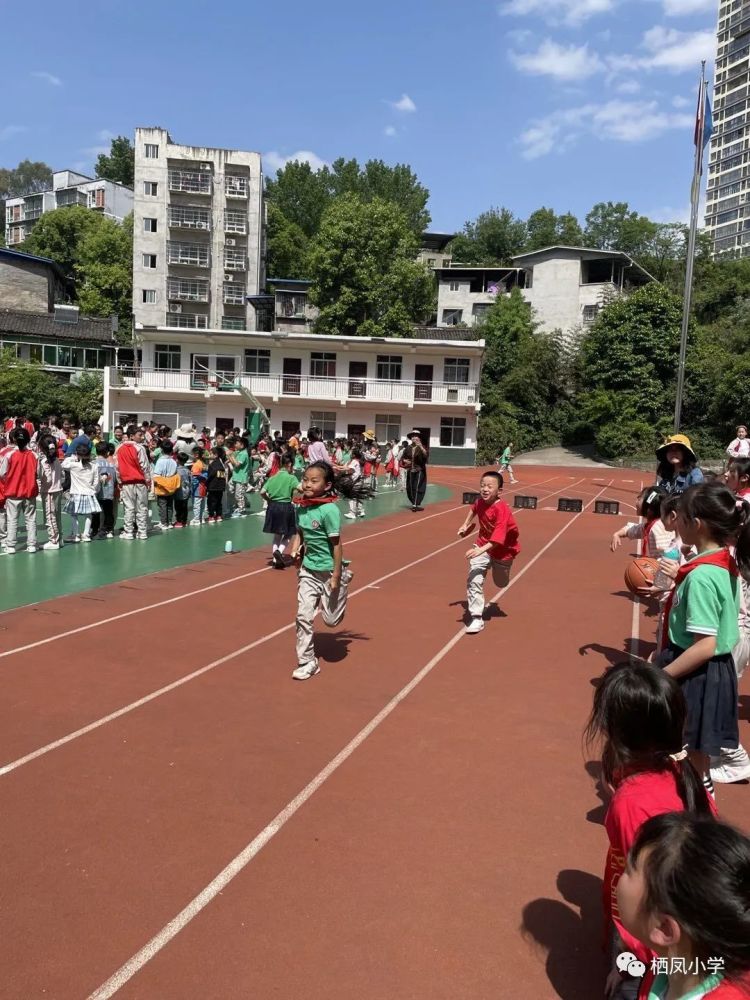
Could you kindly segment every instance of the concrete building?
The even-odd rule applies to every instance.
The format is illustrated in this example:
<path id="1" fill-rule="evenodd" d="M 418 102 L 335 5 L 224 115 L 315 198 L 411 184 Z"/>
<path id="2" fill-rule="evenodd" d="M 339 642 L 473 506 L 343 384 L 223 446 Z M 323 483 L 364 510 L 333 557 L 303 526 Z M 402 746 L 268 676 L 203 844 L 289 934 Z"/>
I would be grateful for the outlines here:
<path id="1" fill-rule="evenodd" d="M 454 234 L 447 234 L 424 232 L 421 238 L 421 245 L 417 260 L 426 263 L 432 270 L 451 266 L 452 256 L 447 247 L 454 238 Z"/>
<path id="2" fill-rule="evenodd" d="M 27 238 L 37 221 L 43 214 L 61 207 L 79 205 L 98 212 L 120 223 L 133 209 L 133 190 L 121 184 L 103 179 L 95 179 L 70 170 L 53 172 L 52 189 L 6 200 L 5 239 L 9 247 L 17 246 Z"/>
<path id="3" fill-rule="evenodd" d="M 263 286 L 264 228 L 262 161 L 258 153 L 176 144 L 163 128 L 137 128 L 135 134 L 135 187 L 133 308 L 136 331 L 168 327 L 180 330 L 255 330 L 256 312 L 247 299 L 258 295 Z"/>
<path id="4" fill-rule="evenodd" d="M 142 363 L 109 368 L 105 375 L 105 418 L 109 426 L 131 420 L 155 419 L 174 427 L 185 421 L 212 428 L 245 427 L 259 406 L 267 412 L 271 427 L 287 437 L 314 424 L 321 427 L 326 437 L 355 434 L 372 427 L 381 443 L 419 427 L 431 445 L 431 461 L 445 464 L 472 465 L 475 458 L 481 360 L 485 344 L 477 332 L 417 328 L 414 339 L 325 336 L 302 332 L 238 332 L 215 330 L 192 332 L 165 327 L 142 332 Z"/>
<path id="5" fill-rule="evenodd" d="M 710 142 L 706 215 L 706 228 L 711 237 L 714 257 L 744 257 L 750 254 L 750 122 L 750 0 L 720 0 L 715 71 L 713 119 L 714 129 Z"/>
<path id="6" fill-rule="evenodd" d="M 80 317 L 79 308 L 72 304 L 73 286 L 56 263 L 48 259 L 0 247 L 0 350 L 11 350 L 19 360 L 36 362 L 60 379 L 69 380 L 84 370 L 101 370 L 115 362 L 117 356 L 116 323 L 112 318 Z"/>
<path id="7" fill-rule="evenodd" d="M 513 257 L 514 267 L 465 267 L 461 265 L 438 269 L 438 326 L 474 325 L 481 322 L 498 294 L 507 295 L 517 286 L 533 308 L 540 329 L 547 332 L 559 330 L 568 338 L 593 321 L 608 299 L 654 280 L 644 269 L 625 253 L 586 248 L 555 246 Z"/>

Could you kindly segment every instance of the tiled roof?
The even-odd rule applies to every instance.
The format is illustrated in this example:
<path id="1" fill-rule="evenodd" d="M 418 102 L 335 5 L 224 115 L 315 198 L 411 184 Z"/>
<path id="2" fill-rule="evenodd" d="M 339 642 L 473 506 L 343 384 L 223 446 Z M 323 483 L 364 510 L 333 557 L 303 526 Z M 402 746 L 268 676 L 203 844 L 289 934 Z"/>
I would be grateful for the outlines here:
<path id="1" fill-rule="evenodd" d="M 413 328 L 413 339 L 432 340 L 465 341 L 477 341 L 482 339 L 482 335 L 481 328 L 443 327 L 424 327 L 418 326 Z"/>
<path id="2" fill-rule="evenodd" d="M 4 310 L 0 310 L 0 336 L 11 334 L 33 336 L 53 340 L 57 339 L 81 341 L 90 341 L 102 344 L 113 344 L 115 339 L 110 318 L 95 318 L 79 316 L 77 323 L 58 322 L 52 313 L 32 313 Z"/>

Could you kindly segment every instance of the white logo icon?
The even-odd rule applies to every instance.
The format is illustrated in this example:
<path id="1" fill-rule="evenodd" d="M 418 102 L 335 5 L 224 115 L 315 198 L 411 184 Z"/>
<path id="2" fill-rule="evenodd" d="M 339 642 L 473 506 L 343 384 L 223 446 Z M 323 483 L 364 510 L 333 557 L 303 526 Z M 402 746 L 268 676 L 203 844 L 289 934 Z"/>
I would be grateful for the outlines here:
<path id="1" fill-rule="evenodd" d="M 618 955 L 616 959 L 616 965 L 618 970 L 622 973 L 626 973 L 631 976 L 637 978 L 642 978 L 646 971 L 646 965 L 637 959 L 636 955 L 630 952 L 623 952 Z"/>

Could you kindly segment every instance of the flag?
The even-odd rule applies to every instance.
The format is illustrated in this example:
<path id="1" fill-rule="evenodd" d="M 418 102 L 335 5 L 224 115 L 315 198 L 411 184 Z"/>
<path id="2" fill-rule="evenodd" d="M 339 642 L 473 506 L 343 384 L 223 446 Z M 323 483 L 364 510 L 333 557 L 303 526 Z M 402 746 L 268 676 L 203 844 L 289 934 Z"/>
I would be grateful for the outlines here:
<path id="1" fill-rule="evenodd" d="M 697 152 L 698 172 L 702 176 L 703 160 L 703 154 L 713 132 L 712 110 L 708 94 L 708 87 L 706 81 L 701 79 L 698 101 L 694 134 L 694 143 Z"/>

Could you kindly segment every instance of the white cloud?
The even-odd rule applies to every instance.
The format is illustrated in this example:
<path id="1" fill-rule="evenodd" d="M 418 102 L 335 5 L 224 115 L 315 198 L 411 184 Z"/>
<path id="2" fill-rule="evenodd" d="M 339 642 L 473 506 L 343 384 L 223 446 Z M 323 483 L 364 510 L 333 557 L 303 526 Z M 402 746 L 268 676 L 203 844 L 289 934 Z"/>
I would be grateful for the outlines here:
<path id="1" fill-rule="evenodd" d="M 589 49 L 587 43 L 580 46 L 571 45 L 566 47 L 546 38 L 535 53 L 518 53 L 511 51 L 509 55 L 516 67 L 523 72 L 535 75 L 547 75 L 559 80 L 570 81 L 584 79 L 604 69 L 604 64 L 597 54 Z"/>
<path id="2" fill-rule="evenodd" d="M 641 88 L 641 84 L 635 79 L 628 79 L 617 85 L 616 89 L 618 93 L 625 94 L 634 94 L 640 92 Z"/>
<path id="3" fill-rule="evenodd" d="M 276 172 L 284 167 L 287 163 L 295 161 L 302 163 L 308 163 L 314 171 L 318 171 L 329 164 L 313 152 L 308 150 L 300 150 L 288 156 L 286 156 L 276 151 L 270 151 L 262 154 L 262 159 L 265 167 L 273 172 Z"/>
<path id="4" fill-rule="evenodd" d="M 528 29 L 514 29 L 506 32 L 506 39 L 513 44 L 522 45 L 529 41 L 533 38 L 533 32 Z"/>
<path id="5" fill-rule="evenodd" d="M 705 12 L 716 12 L 717 6 L 716 0 L 663 0 L 664 13 L 668 16 L 683 16 Z"/>
<path id="6" fill-rule="evenodd" d="M 0 128 L 0 141 L 3 141 L 12 138 L 16 135 L 18 135 L 28 131 L 28 127 L 17 125 L 8 125 Z"/>
<path id="7" fill-rule="evenodd" d="M 533 159 L 546 155 L 554 150 L 563 151 L 576 143 L 581 137 L 588 135 L 600 139 L 631 143 L 647 141 L 671 129 L 682 128 L 689 129 L 693 122 L 693 115 L 660 109 L 656 101 L 624 101 L 615 99 L 602 104 L 590 104 L 558 111 L 532 122 L 531 126 L 522 133 L 519 140 L 524 158 Z"/>
<path id="8" fill-rule="evenodd" d="M 687 98 L 678 95 L 672 98 L 672 106 L 676 108 L 682 108 L 689 107 L 692 102 Z"/>
<path id="9" fill-rule="evenodd" d="M 591 17 L 611 11 L 615 5 L 615 0 L 509 0 L 499 6 L 498 13 L 502 16 L 507 14 L 522 16 L 532 15 L 541 17 L 549 23 L 555 24 L 564 23 L 570 25 L 579 25 Z"/>
<path id="10" fill-rule="evenodd" d="M 409 96 L 408 94 L 404 93 L 398 101 L 388 102 L 394 110 L 405 113 L 411 113 L 416 112 L 417 108 L 415 103 Z"/>
<path id="11" fill-rule="evenodd" d="M 713 61 L 716 50 L 716 36 L 714 30 L 709 30 L 687 33 L 660 26 L 656 26 L 643 33 L 642 45 L 649 53 L 644 62 L 646 68 L 667 70 L 671 72 L 679 72 L 691 69 L 697 70 L 702 60 Z"/>
<path id="12" fill-rule="evenodd" d="M 35 71 L 31 73 L 32 77 L 42 80 L 53 86 L 58 87 L 62 86 L 62 80 L 58 77 L 47 71 Z"/>
<path id="13" fill-rule="evenodd" d="M 392 137 L 396 136 L 397 132 L 396 127 L 390 125 L 384 128 L 384 135 L 389 136 L 387 137 Z"/>

